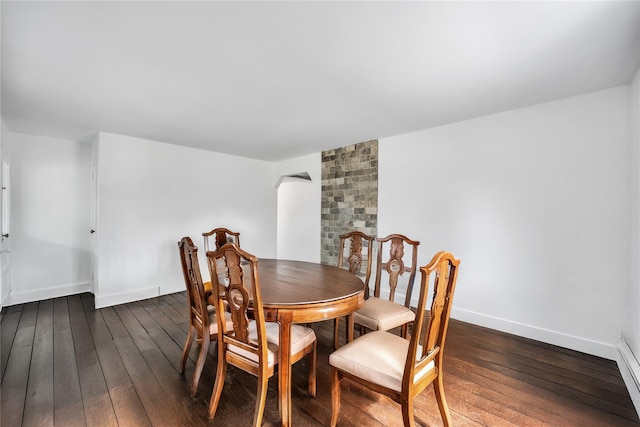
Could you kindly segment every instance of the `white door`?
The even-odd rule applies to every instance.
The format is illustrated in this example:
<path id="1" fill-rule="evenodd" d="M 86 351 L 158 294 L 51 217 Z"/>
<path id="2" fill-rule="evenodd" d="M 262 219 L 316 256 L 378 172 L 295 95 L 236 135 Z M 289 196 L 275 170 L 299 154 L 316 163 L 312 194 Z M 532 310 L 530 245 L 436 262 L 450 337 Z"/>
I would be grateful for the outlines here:
<path id="1" fill-rule="evenodd" d="M 11 189 L 10 176 L 10 165 L 4 161 L 2 163 L 2 191 L 1 228 L 0 261 L 0 308 L 2 305 L 2 300 L 10 291 L 9 271 L 10 257 L 10 193 Z"/>
<path id="2" fill-rule="evenodd" d="M 90 235 L 91 265 L 91 271 L 92 291 L 95 296 L 98 292 L 97 273 L 98 264 L 97 261 L 97 166 L 95 162 L 92 162 L 90 174 L 90 230 L 87 230 Z"/>

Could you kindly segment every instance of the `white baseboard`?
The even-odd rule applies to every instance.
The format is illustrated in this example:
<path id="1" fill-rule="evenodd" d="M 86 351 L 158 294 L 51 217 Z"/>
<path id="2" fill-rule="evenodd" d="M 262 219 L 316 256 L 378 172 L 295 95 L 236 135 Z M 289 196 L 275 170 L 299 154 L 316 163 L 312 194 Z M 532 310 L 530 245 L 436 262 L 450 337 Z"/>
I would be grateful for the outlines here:
<path id="1" fill-rule="evenodd" d="M 7 306 L 37 301 L 82 293 L 92 291 L 92 282 L 82 282 L 78 283 L 28 291 L 15 292 L 10 290 L 3 300 L 2 307 Z"/>
<path id="2" fill-rule="evenodd" d="M 1 295 L 0 298 L 0 308 L 3 307 L 5 307 L 9 305 L 9 292 L 7 289 L 5 292 L 4 290 L 4 295 Z"/>
<path id="3" fill-rule="evenodd" d="M 2 299 L 2 307 L 54 298 L 88 292 L 93 292 L 91 281 L 80 283 L 30 291 L 15 292 L 9 291 Z M 162 295 L 181 291 L 184 288 L 168 289 L 160 293 L 160 287 L 148 287 L 150 288 L 139 289 L 106 295 L 95 294 L 95 308 L 102 308 L 125 303 L 156 297 Z"/>
<path id="4" fill-rule="evenodd" d="M 138 289 L 130 291 L 117 293 L 106 295 L 95 295 L 95 309 L 112 306 L 156 297 L 160 295 L 160 287 L 149 287 L 151 288 Z"/>
<path id="5" fill-rule="evenodd" d="M 160 295 L 166 295 L 184 291 L 186 290 L 184 285 L 180 286 L 170 286 L 172 287 L 165 286 L 161 286 L 160 289 Z"/>
<path id="6" fill-rule="evenodd" d="M 556 331 L 541 328 L 479 313 L 470 311 L 457 309 L 453 307 L 451 317 L 455 319 L 527 338 L 601 357 L 611 360 L 617 360 L 619 352 L 615 345 L 566 334 Z"/>
<path id="7" fill-rule="evenodd" d="M 625 340 L 621 338 L 618 344 L 618 348 L 619 352 L 617 362 L 621 374 L 637 412 L 640 417 L 640 364 Z"/>

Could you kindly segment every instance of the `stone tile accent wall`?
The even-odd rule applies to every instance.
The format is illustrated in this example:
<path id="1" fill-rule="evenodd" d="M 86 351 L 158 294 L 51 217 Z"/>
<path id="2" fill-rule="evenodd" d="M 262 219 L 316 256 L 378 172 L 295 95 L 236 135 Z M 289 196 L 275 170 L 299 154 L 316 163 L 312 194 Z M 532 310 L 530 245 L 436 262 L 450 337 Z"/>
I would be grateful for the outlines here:
<path id="1" fill-rule="evenodd" d="M 377 236 L 378 176 L 378 140 L 370 141 L 322 152 L 322 166 L 321 179 L 322 183 L 321 250 L 321 262 L 327 264 L 336 265 L 338 257 L 339 235 L 354 230 L 361 231 L 367 234 Z"/>

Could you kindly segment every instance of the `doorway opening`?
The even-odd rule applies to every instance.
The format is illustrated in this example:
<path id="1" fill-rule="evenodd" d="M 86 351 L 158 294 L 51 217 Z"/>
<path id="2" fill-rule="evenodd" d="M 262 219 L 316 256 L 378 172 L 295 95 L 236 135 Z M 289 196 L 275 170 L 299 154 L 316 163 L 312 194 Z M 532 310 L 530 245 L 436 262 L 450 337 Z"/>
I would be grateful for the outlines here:
<path id="1" fill-rule="evenodd" d="M 313 182 L 307 172 L 281 176 L 277 188 L 277 258 L 314 262 L 319 262 L 319 220 L 320 202 L 316 183 Z"/>

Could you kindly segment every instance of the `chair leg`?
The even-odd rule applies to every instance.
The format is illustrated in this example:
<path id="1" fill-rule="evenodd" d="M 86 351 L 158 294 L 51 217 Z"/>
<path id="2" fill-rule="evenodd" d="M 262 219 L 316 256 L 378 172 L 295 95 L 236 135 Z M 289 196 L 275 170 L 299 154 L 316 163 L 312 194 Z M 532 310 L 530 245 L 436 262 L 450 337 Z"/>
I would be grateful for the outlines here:
<path id="1" fill-rule="evenodd" d="M 204 365 L 208 351 L 210 340 L 203 340 L 202 345 L 200 349 L 199 355 L 195 367 L 191 390 L 191 397 L 195 396 L 197 392 L 197 388 L 198 384 Z"/>
<path id="2" fill-rule="evenodd" d="M 258 376 L 258 385 L 256 399 L 256 404 L 254 414 L 253 427 L 261 427 L 262 421 L 266 401 L 268 385 L 268 376 L 264 370 Z"/>
<path id="3" fill-rule="evenodd" d="M 226 360 L 221 350 L 222 346 L 221 344 L 218 344 L 219 349 L 218 354 L 218 359 L 216 376 L 214 386 L 210 400 L 208 412 L 208 416 L 209 420 L 213 419 L 215 415 L 222 391 L 224 385 L 227 366 Z"/>
<path id="4" fill-rule="evenodd" d="M 340 381 L 341 381 L 339 372 L 337 368 L 331 366 L 331 389 L 332 415 L 330 425 L 332 427 L 336 426 L 340 409 L 340 398 L 341 393 L 340 386 Z"/>
<path id="5" fill-rule="evenodd" d="M 315 341 L 313 345 L 313 349 L 309 355 L 310 360 L 309 361 L 309 371 L 308 375 L 309 379 L 308 390 L 310 396 L 315 398 L 316 394 L 316 376 L 317 346 L 317 341 Z"/>
<path id="6" fill-rule="evenodd" d="M 185 368 L 188 355 L 190 351 L 193 340 L 193 333 L 194 329 L 192 325 L 190 323 L 189 328 L 189 329 L 182 356 L 181 361 L 180 368 L 181 368 L 180 372 L 183 376 L 184 374 Z"/>
<path id="7" fill-rule="evenodd" d="M 403 423 L 405 427 L 415 427 L 415 424 L 413 408 L 413 403 L 412 399 L 407 399 L 409 400 L 404 400 L 401 404 L 402 415 L 403 419 Z"/>
<path id="8" fill-rule="evenodd" d="M 436 399 L 443 422 L 444 426 L 448 427 L 452 425 L 450 412 L 448 406 L 445 395 L 444 390 L 442 378 L 441 374 L 439 374 L 435 382 L 433 382 L 435 395 Z"/>
<path id="9" fill-rule="evenodd" d="M 401 334 L 402 338 L 407 338 L 408 330 L 408 324 L 406 323 L 401 326 Z"/>

